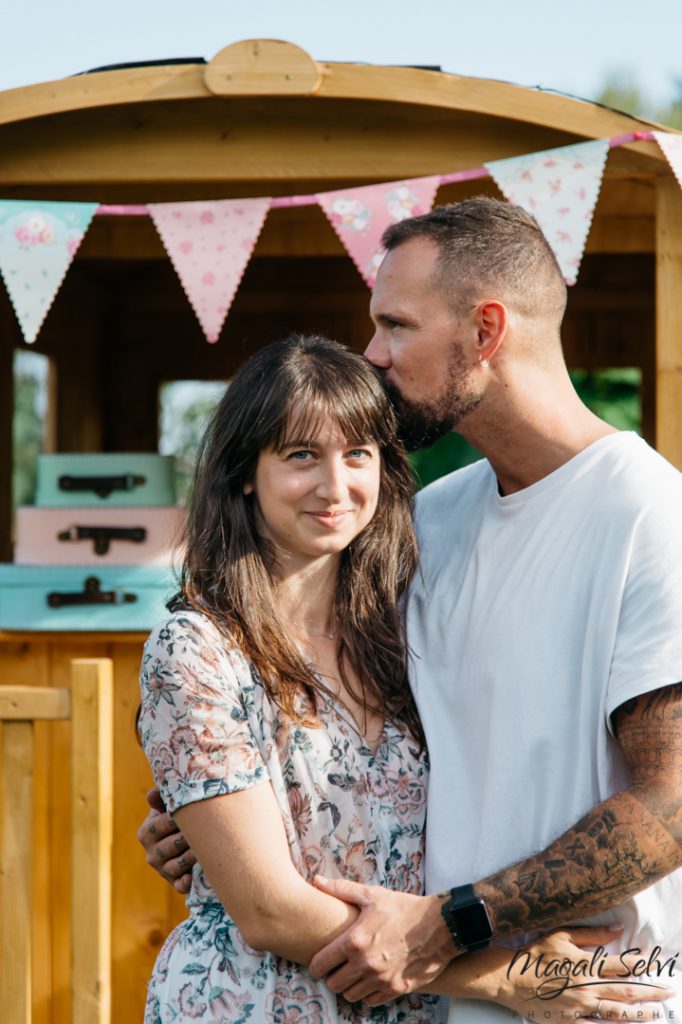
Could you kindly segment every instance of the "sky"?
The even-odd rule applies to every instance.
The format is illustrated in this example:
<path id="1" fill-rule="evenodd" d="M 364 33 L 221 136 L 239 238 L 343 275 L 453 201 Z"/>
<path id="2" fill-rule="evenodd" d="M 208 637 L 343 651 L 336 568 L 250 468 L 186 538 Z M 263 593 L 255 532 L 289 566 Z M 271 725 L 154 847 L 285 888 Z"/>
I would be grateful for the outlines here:
<path id="1" fill-rule="evenodd" d="M 318 60 L 395 64 L 436 65 L 446 71 L 562 91 L 588 99 L 594 97 L 608 72 L 631 71 L 654 108 L 668 102 L 676 93 L 676 79 L 682 79 L 682 0 L 505 0 L 338 0 L 116 0 L 112 3 L 91 0 L 0 0 L 0 9 L 5 8 L 0 40 L 0 90 L 58 78 L 106 64 L 179 57 L 210 57 L 227 44 L 245 38 L 282 38 L 299 44 Z"/>

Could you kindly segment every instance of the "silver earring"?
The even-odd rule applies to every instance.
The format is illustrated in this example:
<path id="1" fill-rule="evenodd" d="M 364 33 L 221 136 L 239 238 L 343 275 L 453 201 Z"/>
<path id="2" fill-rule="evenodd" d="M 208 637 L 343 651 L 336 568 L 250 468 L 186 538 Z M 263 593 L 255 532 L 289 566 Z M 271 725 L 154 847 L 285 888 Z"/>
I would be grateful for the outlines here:
<path id="1" fill-rule="evenodd" d="M 479 360 L 481 368 L 488 368 L 489 366 L 489 361 L 486 357 L 485 359 L 481 359 Z"/>

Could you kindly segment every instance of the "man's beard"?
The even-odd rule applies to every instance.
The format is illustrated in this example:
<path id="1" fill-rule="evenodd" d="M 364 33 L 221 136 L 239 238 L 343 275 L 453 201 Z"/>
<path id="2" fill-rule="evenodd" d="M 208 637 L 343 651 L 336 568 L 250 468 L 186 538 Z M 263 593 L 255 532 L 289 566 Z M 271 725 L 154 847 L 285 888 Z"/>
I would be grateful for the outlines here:
<path id="1" fill-rule="evenodd" d="M 464 360 L 460 349 L 454 349 L 451 357 L 444 389 L 438 397 L 428 402 L 415 403 L 404 397 L 395 384 L 388 380 L 385 371 L 379 369 L 379 377 L 398 418 L 398 436 L 408 451 L 416 451 L 430 446 L 447 434 L 453 431 L 462 419 L 476 409 L 482 400 L 482 396 L 466 392 L 463 382 L 465 376 Z"/>

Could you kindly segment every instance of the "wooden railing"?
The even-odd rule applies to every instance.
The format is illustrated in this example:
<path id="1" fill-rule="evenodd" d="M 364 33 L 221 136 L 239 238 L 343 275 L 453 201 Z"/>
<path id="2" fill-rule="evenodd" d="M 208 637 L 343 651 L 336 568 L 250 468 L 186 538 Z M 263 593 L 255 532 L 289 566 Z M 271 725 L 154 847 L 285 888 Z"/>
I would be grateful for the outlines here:
<path id="1" fill-rule="evenodd" d="M 112 663 L 107 659 L 84 659 L 71 661 L 71 689 L 3 685 L 0 680 L 0 720 L 2 724 L 0 778 L 0 1021 L 15 1024 L 30 1024 L 32 1017 L 31 997 L 32 843 L 33 794 L 33 722 L 40 720 L 71 720 L 71 979 L 73 1024 L 110 1024 L 111 983 L 111 866 L 113 769 L 112 757 L 113 717 Z"/>

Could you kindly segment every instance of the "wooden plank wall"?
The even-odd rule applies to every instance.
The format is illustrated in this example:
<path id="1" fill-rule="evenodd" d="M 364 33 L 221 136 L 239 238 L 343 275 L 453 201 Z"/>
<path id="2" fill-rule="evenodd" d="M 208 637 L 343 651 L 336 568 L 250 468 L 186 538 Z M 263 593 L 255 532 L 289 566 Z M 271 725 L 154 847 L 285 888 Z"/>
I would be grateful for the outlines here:
<path id="1" fill-rule="evenodd" d="M 143 637 L 135 635 L 115 636 L 75 634 L 57 636 L 0 634 L 0 684 L 69 686 L 69 660 L 84 657 L 112 657 L 114 668 L 114 802 L 112 964 L 112 1020 L 141 1021 L 147 982 L 160 946 L 171 928 L 185 913 L 182 898 L 148 868 L 134 833 L 146 813 L 145 792 L 152 783 L 149 768 L 134 736 L 134 716 L 138 698 L 138 677 Z M 33 983 L 34 989 L 34 1024 L 70 1024 L 69 959 L 70 898 L 68 878 L 70 866 L 69 843 L 70 814 L 69 785 L 69 722 L 37 723 L 35 728 L 34 857 Z"/>

